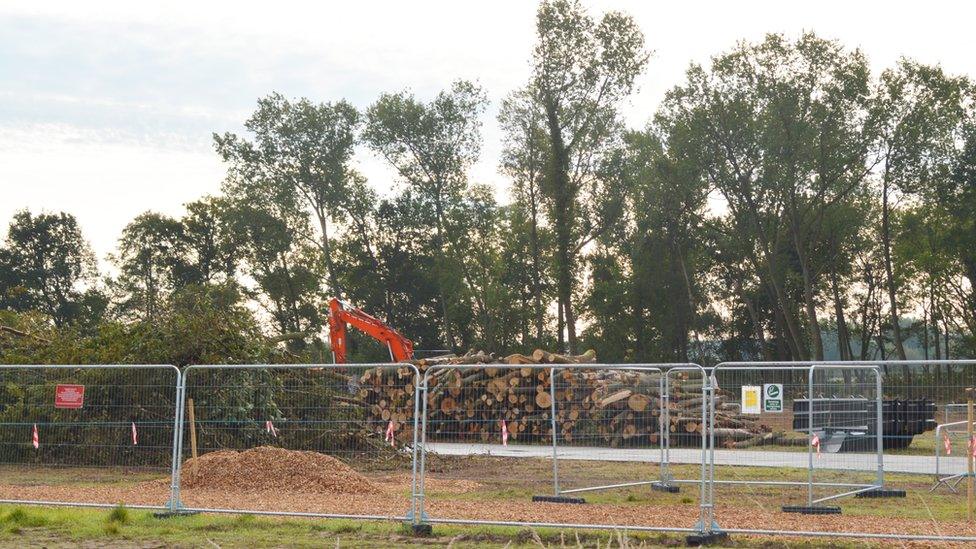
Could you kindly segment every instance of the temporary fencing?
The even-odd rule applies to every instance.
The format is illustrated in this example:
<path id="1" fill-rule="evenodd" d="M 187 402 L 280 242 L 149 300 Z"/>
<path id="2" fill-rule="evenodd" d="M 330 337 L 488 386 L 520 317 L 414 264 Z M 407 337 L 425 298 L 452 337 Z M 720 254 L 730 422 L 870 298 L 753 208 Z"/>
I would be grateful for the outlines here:
<path id="1" fill-rule="evenodd" d="M 883 459 L 881 435 L 881 373 L 874 365 L 859 366 L 831 364 L 761 363 L 722 363 L 712 371 L 715 395 L 711 405 L 709 473 L 713 485 L 744 486 L 774 486 L 783 488 L 783 511 L 816 514 L 839 512 L 839 508 L 822 505 L 830 500 L 883 489 Z M 730 403 L 740 413 L 736 416 L 723 415 Z M 789 437 L 790 432 L 806 432 L 806 437 Z M 804 452 L 790 452 L 791 448 L 802 448 Z M 716 475 L 716 463 L 722 466 Z"/>
<path id="2" fill-rule="evenodd" d="M 203 365 L 186 367 L 183 376 L 183 399 L 176 467 L 182 500 L 191 497 L 192 501 L 177 502 L 181 511 L 238 512 L 348 518 L 403 519 L 412 516 L 416 492 L 417 415 L 419 404 L 417 368 L 411 364 L 381 364 L 341 365 L 278 364 L 268 365 Z M 381 470 L 400 475 L 409 487 L 411 498 L 402 497 L 402 509 L 382 514 L 366 511 L 367 503 L 355 501 L 355 496 L 375 492 L 361 472 Z M 348 499 L 309 497 L 297 502 L 294 509 L 283 509 L 278 505 L 262 505 L 258 498 L 250 502 L 209 500 L 208 489 L 233 487 L 268 492 L 348 494 Z M 273 451 L 269 447 L 310 452 L 297 456 Z M 385 498 L 395 506 L 397 497 Z M 354 511 L 360 502 L 364 511 Z"/>
<path id="3" fill-rule="evenodd" d="M 935 475 L 937 487 L 951 493 L 965 477 L 966 425 L 960 416 L 965 387 L 976 384 L 976 360 L 933 361 L 793 362 L 722 363 L 709 371 L 693 364 L 508 364 L 432 366 L 421 372 L 413 364 L 297 365 L 200 365 L 179 370 L 172 366 L 0 366 L 0 473 L 6 480 L 0 502 L 97 506 L 126 505 L 179 513 L 195 511 L 408 521 L 416 527 L 437 523 L 457 523 L 684 532 L 702 537 L 723 533 L 717 501 L 731 505 L 761 488 L 790 512 L 837 512 L 830 504 L 849 496 L 898 496 L 886 471 Z M 646 494 L 645 489 L 674 490 L 686 486 L 698 500 L 697 523 L 689 524 L 605 516 L 582 509 L 567 516 L 530 501 L 578 501 L 599 490 L 603 502 Z M 48 475 L 55 467 L 70 472 L 70 479 L 119 480 L 147 470 L 146 495 L 129 500 L 106 488 L 98 498 L 35 484 L 32 475 Z M 974 537 L 900 533 L 812 531 L 756 523 L 750 528 L 727 528 L 726 533 L 976 541 Z M 517 521 L 481 506 L 464 510 L 455 496 L 468 490 L 501 493 L 526 502 Z M 898 454 L 918 436 L 936 444 L 928 456 Z M 312 452 L 296 458 L 261 446 Z M 324 466 L 339 477 L 313 478 Z M 168 488 L 158 481 L 162 473 L 169 476 Z M 333 483 L 317 494 L 316 483 Z"/>
<path id="4" fill-rule="evenodd" d="M 177 421 L 175 404 L 178 399 L 180 371 L 171 365 L 0 365 L 0 476 L 3 485 L 20 484 L 16 493 L 5 494 L 0 501 L 7 503 L 47 503 L 107 506 L 119 504 L 110 490 L 96 500 L 87 491 L 80 497 L 72 490 L 53 490 L 31 480 L 36 474 L 42 481 L 54 469 L 62 469 L 74 479 L 109 486 L 136 472 L 156 473 L 173 471 Z M 128 502 L 132 507 L 163 507 L 161 501 L 154 505 Z"/>
<path id="5" fill-rule="evenodd" d="M 427 477 L 430 459 L 444 460 L 445 456 L 481 454 L 484 463 L 470 479 L 538 501 L 581 503 L 586 492 L 627 489 L 661 484 L 659 466 L 664 452 L 665 436 L 680 424 L 682 433 L 671 441 L 698 449 L 700 459 L 704 457 L 705 426 L 704 370 L 698 365 L 649 364 L 502 364 L 482 366 L 433 366 L 425 372 L 421 420 L 420 507 L 422 520 L 436 522 L 486 523 L 478 517 L 429 517 L 426 511 Z M 678 415 L 668 416 L 671 401 L 690 399 Z M 674 368 L 670 385 L 666 386 L 663 368 Z M 701 476 L 697 484 L 705 487 Z M 590 525 L 600 527 L 599 520 Z"/>

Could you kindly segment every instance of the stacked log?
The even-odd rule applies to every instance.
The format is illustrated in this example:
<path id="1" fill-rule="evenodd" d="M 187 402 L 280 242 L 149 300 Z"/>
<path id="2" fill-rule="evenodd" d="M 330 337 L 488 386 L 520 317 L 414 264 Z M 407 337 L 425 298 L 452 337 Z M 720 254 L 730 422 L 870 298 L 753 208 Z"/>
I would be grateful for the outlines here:
<path id="1" fill-rule="evenodd" d="M 597 362 L 593 350 L 573 357 L 538 349 L 529 355 L 513 354 L 504 357 L 473 350 L 463 355 L 448 355 L 413 361 L 422 378 L 430 368 L 427 405 L 428 439 L 433 441 L 500 442 L 503 428 L 511 441 L 547 443 L 551 441 L 553 398 L 555 402 L 557 435 L 560 443 L 618 447 L 623 446 L 650 447 L 658 444 L 661 415 L 660 374 L 648 371 L 571 368 L 555 369 L 555 391 L 551 386 L 551 369 L 540 365 L 553 364 L 589 364 Z M 412 418 L 414 387 L 418 382 L 411 367 L 379 368 L 366 371 L 361 377 L 359 398 L 367 404 L 370 418 L 395 423 L 397 430 Z M 671 445 L 693 446 L 700 443 L 703 430 L 701 407 L 701 378 L 681 374 L 673 376 L 668 404 Z M 716 407 L 717 445 L 741 444 L 765 434 L 767 430 L 752 417 L 742 416 L 720 396 Z"/>

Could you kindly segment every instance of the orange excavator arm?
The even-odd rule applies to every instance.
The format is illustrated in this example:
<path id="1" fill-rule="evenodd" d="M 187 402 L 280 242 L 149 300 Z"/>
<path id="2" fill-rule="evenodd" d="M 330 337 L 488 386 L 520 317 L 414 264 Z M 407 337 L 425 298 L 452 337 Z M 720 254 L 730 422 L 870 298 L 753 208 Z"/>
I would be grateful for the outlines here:
<path id="1" fill-rule="evenodd" d="M 413 342 L 378 319 L 333 297 L 329 304 L 329 320 L 330 341 L 336 364 L 346 363 L 347 357 L 347 343 L 346 330 L 347 324 L 356 328 L 384 344 L 388 347 L 393 362 L 403 362 L 413 358 Z"/>

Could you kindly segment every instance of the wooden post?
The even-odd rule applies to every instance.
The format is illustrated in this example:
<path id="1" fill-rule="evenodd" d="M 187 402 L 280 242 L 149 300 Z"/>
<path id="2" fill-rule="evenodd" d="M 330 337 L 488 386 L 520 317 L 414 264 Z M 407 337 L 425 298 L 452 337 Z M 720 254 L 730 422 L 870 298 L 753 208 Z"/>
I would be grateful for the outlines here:
<path id="1" fill-rule="evenodd" d="M 967 478 L 967 520 L 973 523 L 974 499 L 974 471 L 973 442 L 974 430 L 973 426 L 974 416 L 974 388 L 966 388 L 967 400 L 967 435 L 968 439 L 967 448 L 967 467 L 968 471 Z"/>
<path id="2" fill-rule="evenodd" d="M 196 459 L 198 455 L 197 450 L 197 441 L 195 423 L 195 418 L 194 403 L 192 398 L 187 400 L 190 428 L 191 458 Z"/>

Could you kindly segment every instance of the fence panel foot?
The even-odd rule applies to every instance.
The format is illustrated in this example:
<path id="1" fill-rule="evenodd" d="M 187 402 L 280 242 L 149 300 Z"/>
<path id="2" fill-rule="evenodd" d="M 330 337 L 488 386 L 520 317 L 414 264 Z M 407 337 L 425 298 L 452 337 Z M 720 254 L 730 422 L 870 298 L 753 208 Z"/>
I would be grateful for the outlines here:
<path id="1" fill-rule="evenodd" d="M 907 497 L 906 490 L 879 488 L 871 490 L 861 492 L 855 495 L 855 498 L 903 498 Z"/>
<path id="2" fill-rule="evenodd" d="M 423 537 L 433 536 L 432 524 L 422 524 L 410 524 L 411 530 L 414 536 Z"/>
<path id="3" fill-rule="evenodd" d="M 680 487 L 676 485 L 660 482 L 656 482 L 651 484 L 651 489 L 654 491 L 669 493 L 679 493 Z"/>
<path id="4" fill-rule="evenodd" d="M 714 545 L 714 544 L 725 543 L 730 538 L 726 532 L 716 531 L 718 532 L 701 533 L 693 534 L 686 537 L 686 544 L 690 547 Z"/>
<path id="5" fill-rule="evenodd" d="M 813 515 L 841 514 L 841 510 L 840 507 L 834 506 L 782 506 L 782 512 L 787 513 L 795 513 Z"/>
<path id="6" fill-rule="evenodd" d="M 586 503 L 584 498 L 579 498 L 560 496 L 551 496 L 537 495 L 532 497 L 533 502 L 561 503 L 568 504 L 584 504 Z"/>

